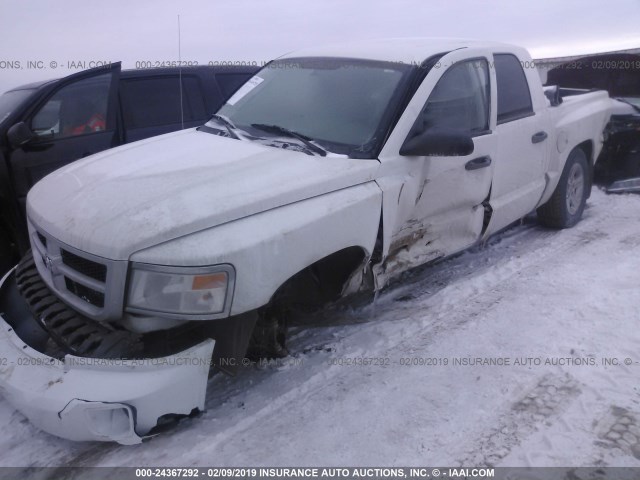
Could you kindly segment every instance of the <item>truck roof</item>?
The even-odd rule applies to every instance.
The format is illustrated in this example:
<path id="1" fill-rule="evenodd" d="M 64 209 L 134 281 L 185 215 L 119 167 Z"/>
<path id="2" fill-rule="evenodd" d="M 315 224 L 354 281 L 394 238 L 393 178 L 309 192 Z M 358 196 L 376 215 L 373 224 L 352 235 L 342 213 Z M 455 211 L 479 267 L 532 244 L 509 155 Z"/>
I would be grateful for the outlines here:
<path id="1" fill-rule="evenodd" d="M 419 38 L 385 38 L 357 41 L 330 45 L 294 51 L 279 57 L 279 59 L 307 57 L 332 57 L 355 58 L 410 63 L 419 63 L 434 55 L 448 52 L 459 49 L 473 47 L 482 47 L 500 49 L 511 52 L 518 52 L 520 48 L 512 45 L 501 43 L 459 38 L 417 37 Z"/>

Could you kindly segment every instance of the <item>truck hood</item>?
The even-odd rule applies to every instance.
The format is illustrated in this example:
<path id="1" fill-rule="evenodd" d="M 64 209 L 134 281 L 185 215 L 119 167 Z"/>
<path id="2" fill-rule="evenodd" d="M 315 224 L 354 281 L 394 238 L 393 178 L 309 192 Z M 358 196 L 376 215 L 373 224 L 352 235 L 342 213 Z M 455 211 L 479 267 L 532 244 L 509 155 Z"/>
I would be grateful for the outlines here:
<path id="1" fill-rule="evenodd" d="M 92 254 L 115 260 L 126 260 L 136 251 L 231 221 L 295 202 L 373 180 L 379 167 L 379 161 L 354 159 L 328 155 L 323 157 L 267 146 L 255 142 L 235 140 L 191 129 L 133 143 L 97 154 L 67 166 L 49 175 L 34 186 L 28 195 L 27 208 L 29 218 L 33 224 L 64 243 Z"/>

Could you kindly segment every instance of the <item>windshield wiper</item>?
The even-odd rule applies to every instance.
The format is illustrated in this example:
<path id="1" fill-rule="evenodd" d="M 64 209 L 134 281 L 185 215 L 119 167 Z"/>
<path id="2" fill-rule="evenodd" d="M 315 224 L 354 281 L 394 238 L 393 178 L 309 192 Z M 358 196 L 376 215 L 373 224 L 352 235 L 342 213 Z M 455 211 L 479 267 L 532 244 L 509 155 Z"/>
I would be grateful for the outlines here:
<path id="1" fill-rule="evenodd" d="M 228 132 L 231 137 L 235 139 L 240 139 L 239 135 L 233 131 L 237 129 L 237 128 L 228 118 L 222 115 L 218 114 L 213 114 L 212 119 L 216 120 L 224 125 Z"/>
<path id="2" fill-rule="evenodd" d="M 260 124 L 254 124 L 256 123 L 250 125 L 254 128 L 268 132 L 279 133 L 299 140 L 312 151 L 322 156 L 327 156 L 327 151 L 319 146 L 313 143 L 311 138 L 307 136 L 278 125 Z"/>

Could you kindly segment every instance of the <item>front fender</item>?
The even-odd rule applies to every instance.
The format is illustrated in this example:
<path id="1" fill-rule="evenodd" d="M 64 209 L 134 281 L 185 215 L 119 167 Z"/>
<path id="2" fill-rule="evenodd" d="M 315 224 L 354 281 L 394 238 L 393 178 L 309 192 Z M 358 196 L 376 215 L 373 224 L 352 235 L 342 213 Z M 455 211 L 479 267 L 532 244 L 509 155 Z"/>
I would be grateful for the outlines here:
<path id="1" fill-rule="evenodd" d="M 266 305 L 279 287 L 295 274 L 314 263 L 342 249 L 355 246 L 360 247 L 370 256 L 374 247 L 379 226 L 382 201 L 382 192 L 375 182 L 369 182 L 280 207 L 189 235 L 133 254 L 130 261 L 162 265 L 185 266 L 200 266 L 224 263 L 232 264 L 236 271 L 235 289 L 232 302 L 231 315 L 237 315 Z"/>

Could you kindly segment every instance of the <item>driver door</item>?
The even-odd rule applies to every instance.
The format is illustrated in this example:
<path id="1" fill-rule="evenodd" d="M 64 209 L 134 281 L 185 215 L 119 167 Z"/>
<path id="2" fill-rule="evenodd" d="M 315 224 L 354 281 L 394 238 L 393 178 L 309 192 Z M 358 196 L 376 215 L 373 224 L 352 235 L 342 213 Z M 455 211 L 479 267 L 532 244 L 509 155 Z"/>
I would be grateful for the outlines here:
<path id="1" fill-rule="evenodd" d="M 485 221 L 484 201 L 488 199 L 493 175 L 493 153 L 497 144 L 495 121 L 492 116 L 495 106 L 493 80 L 494 76 L 489 67 L 489 52 L 471 56 L 469 50 L 445 55 L 440 62 L 450 66 L 431 71 L 407 108 L 395 130 L 403 133 L 397 138 L 390 138 L 381 155 L 382 171 L 404 169 L 406 173 L 400 176 L 394 175 L 380 180 L 383 195 L 384 261 L 377 270 L 376 277 L 379 286 L 402 271 L 460 251 L 472 245 L 480 239 Z M 474 147 L 469 155 L 448 156 L 408 156 L 390 155 L 392 150 L 399 151 L 398 145 L 421 134 L 439 131 L 455 132 L 472 138 Z"/>
<path id="2" fill-rule="evenodd" d="M 25 144 L 10 151 L 9 159 L 16 195 L 22 211 L 24 214 L 27 193 L 34 184 L 48 174 L 61 167 L 76 160 L 115 146 L 120 142 L 117 128 L 118 88 L 120 69 L 120 62 L 106 67 L 100 67 L 74 74 L 59 81 L 55 89 L 36 106 L 22 121 L 34 132 L 34 138 Z"/>

